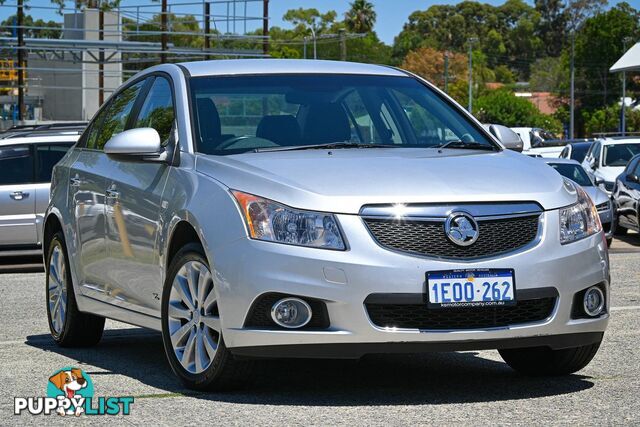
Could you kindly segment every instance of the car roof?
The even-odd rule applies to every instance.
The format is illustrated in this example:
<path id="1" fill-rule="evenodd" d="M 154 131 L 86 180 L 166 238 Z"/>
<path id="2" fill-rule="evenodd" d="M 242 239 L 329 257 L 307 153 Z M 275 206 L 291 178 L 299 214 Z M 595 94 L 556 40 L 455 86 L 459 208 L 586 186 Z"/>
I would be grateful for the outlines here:
<path id="1" fill-rule="evenodd" d="M 546 157 L 548 158 L 542 158 L 543 161 L 548 164 L 567 164 L 580 165 L 580 163 L 575 160 L 571 159 L 559 158 L 550 158 Z"/>
<path id="2" fill-rule="evenodd" d="M 279 59 L 238 59 L 234 60 L 219 60 L 188 62 L 177 64 L 183 66 L 192 77 L 234 75 L 258 75 L 281 74 L 349 74 L 391 76 L 401 76 L 408 77 L 407 73 L 392 67 L 351 62 L 323 60 Z"/>
<path id="3" fill-rule="evenodd" d="M 601 142 L 605 145 L 630 144 L 628 143 L 635 144 L 640 144 L 640 138 L 618 137 L 620 138 L 605 138 L 601 139 Z"/>
<path id="4" fill-rule="evenodd" d="M 22 144 L 38 144 L 47 143 L 66 142 L 72 144 L 76 142 L 79 139 L 80 135 L 72 135 L 48 135 L 34 136 L 16 137 L 5 139 L 0 139 L 0 146 L 4 146 Z"/>

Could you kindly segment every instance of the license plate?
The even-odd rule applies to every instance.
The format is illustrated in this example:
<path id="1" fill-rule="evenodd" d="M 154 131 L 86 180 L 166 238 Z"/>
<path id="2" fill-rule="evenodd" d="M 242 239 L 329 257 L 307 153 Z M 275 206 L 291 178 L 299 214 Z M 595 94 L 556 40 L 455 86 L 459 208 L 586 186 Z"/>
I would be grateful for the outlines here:
<path id="1" fill-rule="evenodd" d="M 485 306 L 503 306 L 516 305 L 514 269 L 475 269 L 471 270 L 454 270 L 427 272 L 427 284 L 428 308 L 480 307 Z"/>

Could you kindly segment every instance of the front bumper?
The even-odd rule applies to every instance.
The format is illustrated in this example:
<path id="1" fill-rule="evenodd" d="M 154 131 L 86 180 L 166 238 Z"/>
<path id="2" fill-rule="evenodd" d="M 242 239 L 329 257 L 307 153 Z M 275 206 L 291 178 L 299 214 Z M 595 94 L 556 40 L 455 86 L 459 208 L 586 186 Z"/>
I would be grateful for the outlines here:
<path id="1" fill-rule="evenodd" d="M 488 348 L 525 347 L 543 345 L 559 348 L 588 344 L 599 340 L 608 323 L 608 313 L 594 319 L 573 319 L 571 315 L 574 294 L 592 285 L 603 284 L 609 300 L 609 269 L 606 243 L 601 233 L 567 245 L 559 245 L 558 211 L 550 211 L 542 213 L 542 232 L 536 245 L 506 255 L 474 261 L 457 261 L 433 259 L 393 252 L 378 246 L 368 232 L 361 218 L 355 215 L 337 215 L 350 249 L 343 252 L 290 246 L 247 239 L 238 240 L 213 256 L 225 344 L 236 354 L 243 355 L 322 357 L 358 357 L 363 354 L 398 351 L 460 350 Z M 518 291 L 555 288 L 558 296 L 550 317 L 537 322 L 482 329 L 436 330 L 381 328 L 371 322 L 363 301 L 373 294 L 423 294 L 425 290 L 425 272 L 459 268 L 513 268 Z M 258 297 L 270 291 L 321 300 L 325 303 L 330 320 L 330 328 L 322 330 L 289 330 L 245 327 L 245 322 L 251 306 Z"/>

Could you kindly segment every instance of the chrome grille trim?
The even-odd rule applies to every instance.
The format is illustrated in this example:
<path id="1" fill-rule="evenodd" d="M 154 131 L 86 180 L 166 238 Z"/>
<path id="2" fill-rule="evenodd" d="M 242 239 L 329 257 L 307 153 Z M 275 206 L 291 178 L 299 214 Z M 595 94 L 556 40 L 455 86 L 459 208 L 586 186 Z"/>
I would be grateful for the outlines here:
<path id="1" fill-rule="evenodd" d="M 543 229 L 544 217 L 542 208 L 532 203 L 516 203 L 512 204 L 461 204 L 406 206 L 400 207 L 406 215 L 399 216 L 395 214 L 397 207 L 390 205 L 366 206 L 361 209 L 363 223 L 374 241 L 384 249 L 400 253 L 430 258 L 469 261 L 498 256 L 529 249 L 540 242 Z M 474 216 L 480 227 L 480 236 L 479 241 L 465 248 L 460 247 L 450 242 L 444 232 L 445 216 L 424 216 L 436 213 L 442 215 L 454 212 L 474 212 L 480 216 Z M 494 234 L 486 235 L 487 231 Z M 521 235 L 514 234 L 514 230 Z"/>
<path id="2" fill-rule="evenodd" d="M 383 219 L 428 220 L 436 220 L 441 219 L 443 222 L 453 211 L 462 211 L 471 215 L 478 221 L 485 219 L 495 219 L 507 217 L 537 215 L 541 214 L 543 210 L 541 206 L 533 202 L 515 202 L 513 203 L 462 203 L 430 204 L 400 204 L 366 205 L 362 207 L 359 214 L 361 217 Z"/>

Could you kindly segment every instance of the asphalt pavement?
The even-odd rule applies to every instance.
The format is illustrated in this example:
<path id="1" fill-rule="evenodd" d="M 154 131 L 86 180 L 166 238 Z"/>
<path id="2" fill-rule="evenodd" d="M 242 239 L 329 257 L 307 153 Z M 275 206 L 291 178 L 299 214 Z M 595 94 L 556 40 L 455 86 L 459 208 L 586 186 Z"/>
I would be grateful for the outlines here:
<path id="1" fill-rule="evenodd" d="M 510 424 L 640 424 L 640 236 L 634 234 L 614 242 L 611 253 L 613 290 L 611 321 L 600 351 L 588 367 L 574 375 L 555 378 L 529 378 L 518 375 L 504 364 L 496 351 L 482 351 L 412 355 L 368 356 L 359 361 L 287 360 L 259 362 L 259 373 L 249 389 L 230 393 L 195 393 L 184 389 L 170 371 L 158 333 L 109 321 L 104 338 L 98 346 L 86 349 L 58 348 L 49 337 L 45 309 L 44 275 L 37 259 L 3 261 L 0 269 L 0 317 L 0 425 L 86 424 L 185 425 L 203 424 L 226 425 L 321 425 Z M 135 400 L 129 416 L 85 416 L 73 420 L 57 416 L 13 415 L 14 396 L 45 396 L 48 377 L 63 366 L 77 366 L 93 378 L 96 396 L 133 396 Z"/>

